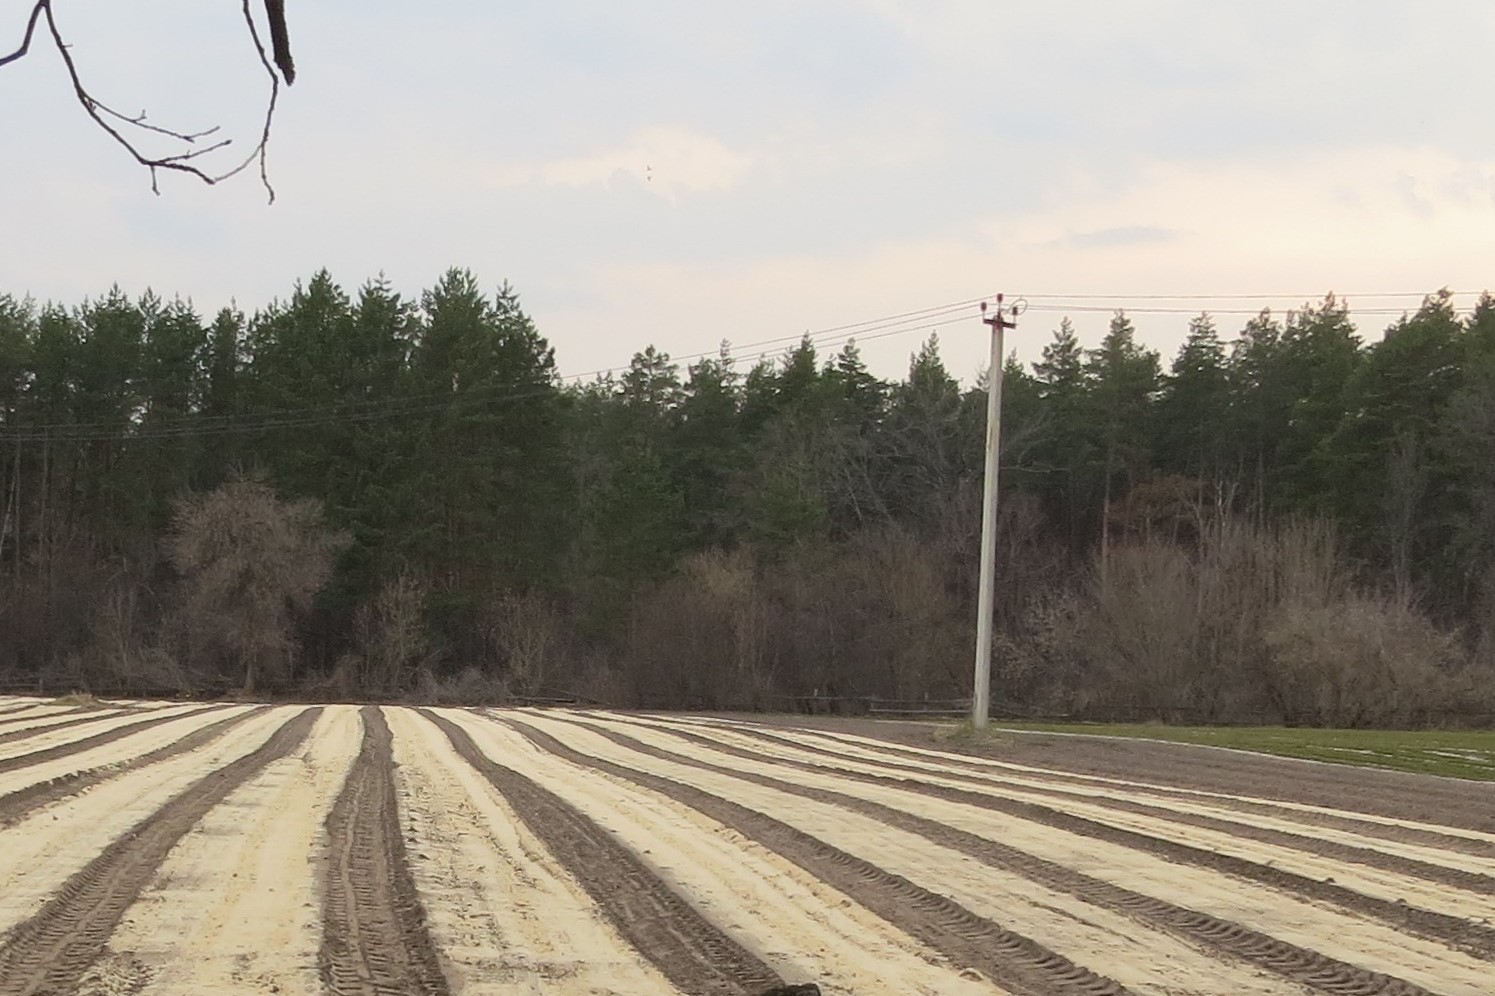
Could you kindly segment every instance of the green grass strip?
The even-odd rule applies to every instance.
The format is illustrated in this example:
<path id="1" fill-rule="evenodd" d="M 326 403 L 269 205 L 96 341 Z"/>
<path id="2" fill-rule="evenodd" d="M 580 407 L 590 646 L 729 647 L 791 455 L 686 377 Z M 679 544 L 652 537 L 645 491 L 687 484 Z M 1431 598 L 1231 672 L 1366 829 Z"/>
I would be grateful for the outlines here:
<path id="1" fill-rule="evenodd" d="M 1495 731 L 1404 731 L 1263 727 L 1205 727 L 1152 724 L 1045 723 L 994 721 L 989 733 L 977 734 L 968 723 L 943 729 L 939 736 L 954 743 L 974 744 L 988 738 L 1001 738 L 1003 730 L 1129 737 L 1238 749 L 1280 756 L 1485 781 L 1495 781 Z"/>

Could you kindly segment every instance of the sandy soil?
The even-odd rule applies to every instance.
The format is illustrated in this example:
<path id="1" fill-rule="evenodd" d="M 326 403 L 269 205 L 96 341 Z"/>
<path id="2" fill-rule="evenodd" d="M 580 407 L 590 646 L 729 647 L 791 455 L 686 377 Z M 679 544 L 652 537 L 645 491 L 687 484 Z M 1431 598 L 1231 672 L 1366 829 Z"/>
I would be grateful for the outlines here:
<path id="1" fill-rule="evenodd" d="M 1089 791 L 1108 796 L 1131 792 L 1144 796 L 1176 800 L 1170 804 L 1182 809 L 1192 805 L 1212 806 L 1231 813 L 1230 803 L 1247 802 L 1257 807 L 1253 812 L 1273 811 L 1278 819 L 1298 819 L 1299 825 L 1322 827 L 1307 820 L 1316 814 L 1352 818 L 1373 833 L 1376 826 L 1418 828 L 1465 839 L 1495 843 L 1495 834 L 1447 824 L 1378 815 L 1357 810 L 1225 792 L 1180 787 L 1165 780 L 1153 781 L 1090 775 L 1008 762 L 988 757 L 899 743 L 895 744 L 869 737 L 829 731 L 771 727 L 772 735 L 811 745 L 832 746 L 846 756 L 885 759 L 895 750 L 900 763 L 923 766 L 932 771 L 947 770 L 953 762 L 966 771 L 985 769 L 995 777 L 1036 779 L 1039 785 L 1061 781 L 1075 791 Z M 703 718 L 692 720 L 659 717 L 653 721 L 669 724 L 681 722 L 743 732 L 764 731 L 764 725 Z M 1458 782 L 1465 790 L 1478 796 L 1484 785 L 1472 782 Z M 1447 779 L 1437 779 L 1439 790 Z M 1373 838 L 1378 843 L 1387 838 Z"/>
<path id="2" fill-rule="evenodd" d="M 291 756 L 273 763 L 217 806 L 174 849 L 111 940 L 104 962 L 80 990 L 80 996 L 105 996 L 119 991 L 121 980 L 147 979 L 149 992 L 161 996 L 198 996 L 203 993 L 272 992 L 310 996 L 322 992 L 317 966 L 319 903 L 315 862 L 323 821 L 358 747 L 360 727 L 356 707 L 334 706 L 324 711 L 305 744 Z"/>
<path id="3" fill-rule="evenodd" d="M 467 716 L 454 714 L 453 719 L 470 732 L 490 756 L 522 768 L 605 827 L 702 912 L 789 980 L 816 980 L 827 993 L 846 994 L 883 990 L 903 993 L 960 996 L 992 992 L 992 988 L 960 978 L 958 970 L 839 893 L 825 887 L 794 866 L 680 804 L 543 754 L 516 733 Z"/>
<path id="4" fill-rule="evenodd" d="M 1093 790 L 1077 793 L 1096 803 L 1025 792 L 1023 788 L 1055 788 L 1055 783 L 1029 778 L 1007 778 L 977 789 L 969 780 L 956 781 L 938 776 L 935 765 L 919 765 L 930 772 L 924 781 L 1052 806 L 1105 823 L 1279 867 L 1320 880 L 1330 877 L 1353 889 L 1391 901 L 1404 901 L 1457 916 L 1495 919 L 1495 896 L 1467 891 L 1452 886 L 1339 861 L 1326 860 L 1288 847 L 1242 839 L 1231 834 L 1108 809 L 1102 803 L 1108 798 L 1153 800 L 1142 794 L 1118 789 L 1109 793 Z M 1257 826 L 1276 826 L 1298 834 L 1339 839 L 1354 845 L 1397 853 L 1450 868 L 1486 872 L 1495 871 L 1495 860 L 1421 847 L 1384 842 L 1357 835 L 1323 830 L 1285 820 L 1252 820 Z M 876 752 L 859 749 L 835 760 L 713 728 L 711 734 L 724 742 L 746 747 L 766 757 L 798 759 L 841 769 L 905 776 L 902 772 L 878 766 Z M 1227 817 L 1238 814 L 1204 805 L 1174 805 L 1169 809 Z M 662 723 L 661 729 L 690 727 Z"/>
<path id="5" fill-rule="evenodd" d="M 1304 990 L 1256 970 L 1220 963 L 1156 931 L 1032 884 L 1025 879 L 989 869 L 967 857 L 849 811 L 809 801 L 718 774 L 637 755 L 571 723 L 530 715 L 524 718 L 590 755 L 607 758 L 719 794 L 766 812 L 828 843 L 923 885 L 1026 936 L 1044 939 L 1043 943 L 1081 964 L 1104 967 L 1105 973 L 1140 994 L 1178 994 L 1228 992 L 1241 994 L 1300 993 Z"/>
<path id="6" fill-rule="evenodd" d="M 1495 833 L 1495 785 L 1442 777 L 1297 760 L 1247 752 L 1125 738 L 1064 736 L 1003 730 L 1000 742 L 969 748 L 938 739 L 938 725 L 926 723 L 823 717 L 776 717 L 771 722 L 990 758 L 1057 771 L 1150 782 L 1297 803 Z"/>
<path id="7" fill-rule="evenodd" d="M 547 859 L 544 846 L 522 825 L 504 800 L 456 755 L 449 742 L 430 723 L 405 710 L 387 710 L 395 742 L 399 798 L 412 838 L 414 879 L 424 895 L 431 927 L 453 992 L 470 996 L 517 993 L 552 994 L 597 994 L 670 993 L 675 989 L 603 920 L 579 886 Z"/>
<path id="8" fill-rule="evenodd" d="M 45 721 L 26 727 L 27 735 L 23 738 L 0 745 L 0 760 L 40 751 L 148 718 L 176 715 L 201 710 L 202 706 L 194 704 L 175 704 L 147 709 L 107 710 Z"/>
<path id="9" fill-rule="evenodd" d="M 123 702 L 85 711 L 21 697 L 0 697 L 0 789 L 11 823 L 0 829 L 0 996 L 34 992 L 319 994 L 353 992 L 424 950 L 423 993 L 757 995 L 763 978 L 817 982 L 826 994 L 1117 994 L 1117 982 L 1140 996 L 1305 996 L 1308 992 L 1490 996 L 1495 975 L 1495 796 L 1490 787 L 1151 744 L 1115 746 L 1089 738 L 1011 737 L 982 754 L 948 749 L 919 724 L 551 712 L 328 708 L 322 711 Z M 45 946 L 71 937 L 73 914 L 91 923 L 54 972 Z M 328 912 L 353 901 L 353 920 Z M 331 931 L 358 925 L 356 943 Z M 109 883 L 128 864 L 129 887 Z"/>
<path id="10" fill-rule="evenodd" d="M 209 721 L 240 714 L 248 710 L 249 706 L 235 706 L 200 715 L 186 715 L 146 728 L 115 741 L 69 755 L 0 774 L 0 796 L 32 784 L 99 767 L 106 767 L 143 754 L 172 742 L 194 729 L 200 728 Z M 88 729 L 88 735 L 101 731 Z M 80 739 L 84 734 L 80 733 L 73 739 Z"/>
<path id="11" fill-rule="evenodd" d="M 1488 990 L 1490 965 L 1437 944 L 1406 937 L 1391 928 L 1210 872 L 1183 867 L 1133 850 L 985 810 L 898 790 L 849 782 L 832 776 L 796 771 L 790 776 L 804 784 L 817 784 L 876 800 L 1007 844 L 1133 890 L 1217 915 L 1337 958 L 1400 977 L 1438 991 L 1475 995 Z M 709 752 L 670 736 L 663 724 L 656 734 L 632 724 L 609 723 L 613 727 L 690 756 L 710 755 L 712 762 L 743 770 L 773 771 L 773 764 L 754 764 L 732 756 Z M 1465 915 L 1488 905 L 1488 898 L 1419 883 L 1397 882 L 1409 902 L 1431 901 Z M 1316 862 L 1320 877 L 1350 876 L 1354 869 L 1330 862 Z M 1146 821 L 1138 821 L 1145 831 L 1153 827 Z"/>
<path id="12" fill-rule="evenodd" d="M 201 750 L 121 776 L 82 795 L 37 812 L 0 832 L 0 931 L 7 930 L 33 914 L 72 874 L 84 867 L 105 845 L 151 814 L 173 795 L 202 775 L 205 767 L 217 766 L 262 744 L 281 723 L 297 710 L 287 707 L 247 722 L 224 739 Z"/>
<path id="13" fill-rule="evenodd" d="M 66 705 L 56 705 L 36 700 L 0 700 L 0 729 L 14 728 L 13 724 L 24 725 L 30 720 L 52 716 L 71 711 L 73 707 Z"/>

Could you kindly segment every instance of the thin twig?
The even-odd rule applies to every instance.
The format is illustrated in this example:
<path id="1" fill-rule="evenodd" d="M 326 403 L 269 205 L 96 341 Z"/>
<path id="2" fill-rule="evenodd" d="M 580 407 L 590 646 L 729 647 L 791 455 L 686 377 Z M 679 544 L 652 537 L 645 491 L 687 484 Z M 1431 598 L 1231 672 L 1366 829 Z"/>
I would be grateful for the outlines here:
<path id="1" fill-rule="evenodd" d="M 262 183 L 269 195 L 269 203 L 274 204 L 275 192 L 268 179 L 266 168 L 266 153 L 279 91 L 279 78 L 270 63 L 256 27 L 250 9 L 250 0 L 243 0 L 242 9 L 248 29 L 261 63 L 270 79 L 271 87 L 261 138 L 256 150 L 260 165 L 260 174 Z M 288 72 L 287 83 L 293 77 Z"/>
<path id="2" fill-rule="evenodd" d="M 193 133 L 181 133 L 151 124 L 146 121 L 147 115 L 145 109 L 137 116 L 126 115 L 95 100 L 95 105 L 98 110 L 131 125 L 178 140 L 191 143 L 199 139 L 213 134 L 221 130 L 221 126 L 215 125 L 202 131 Z"/>

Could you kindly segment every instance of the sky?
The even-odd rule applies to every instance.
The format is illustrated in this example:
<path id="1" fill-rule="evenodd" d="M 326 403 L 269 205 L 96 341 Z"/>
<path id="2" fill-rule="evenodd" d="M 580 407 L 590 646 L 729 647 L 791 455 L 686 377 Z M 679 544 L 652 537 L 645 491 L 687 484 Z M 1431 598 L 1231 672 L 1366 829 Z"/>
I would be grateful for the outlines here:
<path id="1" fill-rule="evenodd" d="M 1144 342 L 1171 357 L 1192 313 L 1208 307 L 1228 335 L 1264 304 L 1282 311 L 1333 291 L 1347 297 L 1367 339 L 1436 288 L 1452 287 L 1462 308 L 1495 282 L 1495 144 L 1487 54 L 1495 37 L 1495 5 L 1486 0 L 1205 0 L 976 0 L 768 0 L 736 5 L 679 0 L 453 0 L 437 5 L 381 0 L 287 0 L 297 81 L 281 94 L 267 161 L 273 205 L 253 169 L 215 187 L 164 174 L 159 187 L 79 109 L 57 52 L 40 37 L 27 57 L 0 69 L 0 292 L 76 304 L 111 287 L 189 298 L 206 315 L 231 302 L 251 313 L 325 267 L 350 291 L 381 273 L 403 294 L 417 296 L 452 265 L 470 269 L 491 289 L 508 280 L 570 374 L 621 366 L 649 343 L 682 358 L 735 342 L 740 360 L 784 347 L 751 345 L 862 323 L 861 351 L 879 375 L 898 376 L 931 329 L 952 372 L 970 382 L 984 365 L 990 339 L 973 302 L 1001 292 L 1029 303 L 1006 344 L 1032 362 L 1067 313 L 1087 345 L 1097 344 L 1115 307 L 1127 307 Z M 56 7 L 59 24 L 90 91 L 122 112 L 185 131 L 217 124 L 234 143 L 208 161 L 225 170 L 256 141 L 267 83 L 235 2 L 78 0 Z M 18 43 L 31 0 L 0 0 L 0 50 Z M 923 312 L 892 327 L 878 319 Z"/>

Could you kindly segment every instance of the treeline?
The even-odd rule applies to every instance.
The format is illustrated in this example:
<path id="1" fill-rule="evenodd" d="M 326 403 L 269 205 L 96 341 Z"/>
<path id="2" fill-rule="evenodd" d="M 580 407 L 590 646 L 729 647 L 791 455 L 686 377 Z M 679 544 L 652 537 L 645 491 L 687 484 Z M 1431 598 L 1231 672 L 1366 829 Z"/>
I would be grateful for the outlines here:
<path id="1" fill-rule="evenodd" d="M 969 689 L 986 387 L 961 388 L 929 339 L 896 383 L 872 376 L 852 343 L 826 356 L 808 339 L 779 356 L 738 364 L 728 352 L 683 367 L 649 347 L 623 373 L 573 387 L 559 380 L 552 350 L 507 286 L 489 296 L 468 272 L 453 270 L 413 301 L 375 279 L 350 296 L 324 272 L 252 316 L 227 308 L 208 321 L 184 301 L 110 293 L 72 308 L 0 297 L 0 682 L 15 687 L 223 693 L 249 686 L 266 693 L 471 700 L 557 695 L 628 705 L 786 708 L 802 697 L 957 698 Z M 1005 374 L 995 690 L 998 711 L 1219 721 L 1358 723 L 1472 721 L 1495 708 L 1495 299 L 1459 316 L 1443 292 L 1366 343 L 1336 298 L 1278 316 L 1264 310 L 1228 339 L 1202 314 L 1167 369 L 1118 312 L 1098 349 L 1083 349 L 1066 319 L 1031 370 L 1009 360 Z"/>

